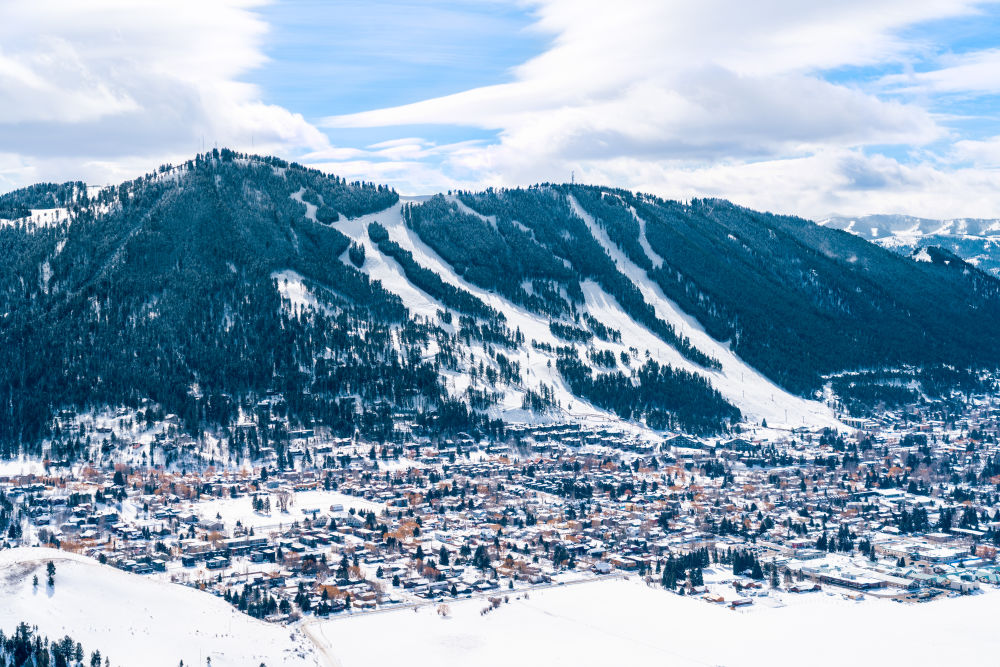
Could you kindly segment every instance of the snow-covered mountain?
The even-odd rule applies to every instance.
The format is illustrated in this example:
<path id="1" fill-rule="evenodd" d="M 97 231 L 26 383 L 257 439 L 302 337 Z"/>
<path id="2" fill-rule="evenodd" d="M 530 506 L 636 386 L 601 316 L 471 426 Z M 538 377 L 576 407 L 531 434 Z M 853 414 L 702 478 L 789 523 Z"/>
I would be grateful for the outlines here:
<path id="1" fill-rule="evenodd" d="M 933 246 L 944 248 L 977 267 L 994 275 L 1000 275 L 1000 219 L 978 219 L 962 218 L 946 220 L 928 219 L 902 215 L 870 215 L 859 217 L 835 216 L 818 221 L 818 224 L 850 232 L 884 247 L 905 254 L 915 254 L 922 248 Z"/>
<path id="2" fill-rule="evenodd" d="M 501 432 L 504 424 L 531 422 L 614 422 L 627 429 L 713 434 L 744 421 L 773 425 L 834 425 L 834 414 L 822 400 L 826 378 L 852 369 L 994 367 L 1000 360 L 1000 282 L 968 265 L 946 261 L 914 262 L 861 239 L 796 218 L 759 213 L 717 199 L 679 203 L 622 190 L 568 184 L 402 199 L 387 186 L 347 181 L 280 160 L 217 151 L 115 187 L 94 191 L 77 184 L 37 186 L 0 197 L 0 209 L 13 217 L 0 227 L 0 392 L 0 452 L 12 453 L 45 439 L 62 439 L 54 450 L 71 457 L 78 444 L 53 428 L 58 411 L 155 405 L 193 432 L 250 419 L 263 399 L 291 425 L 322 426 L 340 434 L 392 438 L 398 415 L 407 415 L 423 433 Z"/>

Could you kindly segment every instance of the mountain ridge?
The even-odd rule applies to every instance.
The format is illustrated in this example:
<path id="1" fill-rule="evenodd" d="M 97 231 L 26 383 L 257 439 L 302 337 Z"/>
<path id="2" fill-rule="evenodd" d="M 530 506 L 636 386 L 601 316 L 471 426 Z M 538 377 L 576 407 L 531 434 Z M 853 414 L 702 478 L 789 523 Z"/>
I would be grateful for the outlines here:
<path id="1" fill-rule="evenodd" d="M 471 429 L 502 434 L 504 421 L 610 419 L 632 428 L 703 433 L 724 432 L 744 420 L 837 426 L 832 409 L 814 400 L 830 374 L 863 367 L 993 367 L 998 334 L 983 327 L 1000 309 L 1000 284 L 979 270 L 904 259 L 844 232 L 826 229 L 800 219 L 755 212 L 720 200 L 696 200 L 687 205 L 617 189 L 568 184 L 402 199 L 387 186 L 347 181 L 276 158 L 245 156 L 224 149 L 99 192 L 61 186 L 62 200 L 42 186 L 1 196 L 0 205 L 31 216 L 0 224 L 0 404 L 0 446 L 6 454 L 56 437 L 53 418 L 59 410 L 153 403 L 182 416 L 186 429 L 224 428 L 252 414 L 260 398 L 276 394 L 293 422 L 383 438 L 399 438 L 391 414 L 402 409 L 428 434 Z M 27 198 L 65 205 L 66 217 L 38 224 Z"/>
<path id="2" fill-rule="evenodd" d="M 832 216 L 819 220 L 817 224 L 850 232 L 900 254 L 912 255 L 924 248 L 936 246 L 948 251 L 993 276 L 1000 276 L 1000 219 L 961 218 L 947 219 L 935 219 L 901 215 L 869 215 L 860 217 L 842 216 Z"/>

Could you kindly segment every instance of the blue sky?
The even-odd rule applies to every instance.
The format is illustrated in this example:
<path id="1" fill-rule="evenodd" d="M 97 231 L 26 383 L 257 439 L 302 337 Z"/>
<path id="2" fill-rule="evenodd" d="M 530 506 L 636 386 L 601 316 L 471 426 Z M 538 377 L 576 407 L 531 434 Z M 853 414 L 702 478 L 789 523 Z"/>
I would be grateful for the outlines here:
<path id="1" fill-rule="evenodd" d="M 358 1 L 332 3 L 306 0 L 291 0 L 261 7 L 260 15 L 271 26 L 262 49 L 271 60 L 248 78 L 261 86 L 266 98 L 313 119 L 408 103 L 460 92 L 475 87 L 512 80 L 510 69 L 543 51 L 548 40 L 530 30 L 532 19 L 523 7 L 463 2 L 398 1 L 381 3 Z"/>
<path id="2" fill-rule="evenodd" d="M 837 3 L 785 0 L 685 2 L 681 0 L 503 0 L 347 1 L 179 0 L 168 4 L 144 0 L 39 0 L 0 5 L 0 192 L 40 180 L 80 178 L 97 183 L 115 182 L 188 157 L 203 146 L 222 145 L 295 159 L 344 176 L 389 183 L 405 194 L 564 180 L 574 171 L 579 180 L 640 189 L 671 197 L 720 196 L 760 208 L 809 216 L 895 212 L 936 217 L 1000 217 L 1000 5 L 972 0 L 841 0 Z"/>

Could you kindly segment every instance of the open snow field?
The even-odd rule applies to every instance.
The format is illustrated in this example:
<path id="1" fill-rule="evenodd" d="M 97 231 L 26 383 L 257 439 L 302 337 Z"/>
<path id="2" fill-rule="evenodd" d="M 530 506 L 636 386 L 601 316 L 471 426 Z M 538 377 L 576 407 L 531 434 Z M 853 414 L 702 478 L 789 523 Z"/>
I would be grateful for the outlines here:
<path id="1" fill-rule="evenodd" d="M 873 599 L 852 602 L 835 593 L 783 594 L 738 611 L 648 586 L 635 577 L 570 584 L 529 592 L 507 592 L 511 601 L 482 616 L 485 598 L 448 602 L 450 617 L 441 618 L 436 604 L 320 620 L 311 619 L 303 626 L 271 625 L 242 615 L 220 599 L 186 587 L 126 573 L 70 553 L 40 548 L 22 548 L 0 551 L 0 626 L 8 633 L 22 620 L 54 639 L 68 633 L 89 651 L 100 650 L 116 667 L 190 664 L 224 666 L 336 665 L 342 667 L 401 664 L 410 667 L 507 667 L 511 665 L 604 666 L 619 664 L 773 666 L 866 664 L 947 665 L 995 664 L 1000 642 L 994 620 L 1000 605 L 1000 591 L 992 589 L 976 595 L 911 605 Z M 45 585 L 45 564 L 51 559 L 57 568 L 54 590 Z M 37 573 L 40 586 L 31 585 Z"/>
<path id="2" fill-rule="evenodd" d="M 635 578 L 563 586 L 530 593 L 530 600 L 513 593 L 510 602 L 484 616 L 479 613 L 487 601 L 478 599 L 449 603 L 451 618 L 440 618 L 433 606 L 331 620 L 311 625 L 308 633 L 343 667 L 398 664 L 410 667 L 509 667 L 513 665 L 573 666 L 656 665 L 800 666 L 805 665 L 967 665 L 996 664 L 1000 635 L 995 630 L 995 616 L 1000 607 L 1000 592 L 993 590 L 978 595 L 910 605 L 871 599 L 855 602 L 822 592 L 797 595 L 788 606 L 773 608 L 758 606 L 739 611 L 651 588 Z"/>
<path id="3" fill-rule="evenodd" d="M 268 514 L 253 511 L 251 497 L 226 498 L 203 501 L 192 504 L 192 509 L 203 519 L 220 519 L 228 530 L 232 530 L 238 521 L 244 527 L 262 528 L 284 526 L 310 518 L 314 512 L 327 517 L 334 513 L 330 508 L 337 505 L 343 506 L 341 511 L 346 512 L 352 508 L 359 512 L 373 511 L 378 514 L 385 510 L 385 505 L 334 491 L 318 490 L 310 490 L 293 493 L 287 512 L 281 512 L 278 508 L 278 498 L 275 493 L 270 496 L 272 511 Z"/>
<path id="4" fill-rule="evenodd" d="M 84 557 L 53 549 L 22 548 L 0 551 L 0 627 L 9 634 L 21 621 L 38 626 L 40 632 L 54 640 L 66 634 L 82 643 L 87 654 L 96 649 L 109 658 L 114 667 L 153 666 L 176 667 L 182 659 L 185 665 L 205 665 L 208 657 L 214 667 L 309 666 L 326 664 L 297 629 L 268 624 L 240 613 L 224 601 L 201 591 L 126 573 Z M 57 566 L 54 589 L 46 587 L 46 563 L 51 560 Z M 38 575 L 39 587 L 33 588 L 32 575 Z"/>

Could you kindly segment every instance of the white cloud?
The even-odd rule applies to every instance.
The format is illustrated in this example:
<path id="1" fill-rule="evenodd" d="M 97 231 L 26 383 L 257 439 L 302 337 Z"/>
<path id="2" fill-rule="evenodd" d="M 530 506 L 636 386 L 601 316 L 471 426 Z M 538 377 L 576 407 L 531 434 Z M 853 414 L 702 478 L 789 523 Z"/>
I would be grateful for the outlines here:
<path id="1" fill-rule="evenodd" d="M 899 213 L 928 217 L 995 217 L 1000 207 L 1000 172 L 971 168 L 948 169 L 928 163 L 904 164 L 883 155 L 865 155 L 861 150 L 830 148 L 803 157 L 768 160 L 749 163 L 734 161 L 694 167 L 624 158 L 592 164 L 577 172 L 577 181 L 591 183 L 618 183 L 627 179 L 634 188 L 669 198 L 685 200 L 696 197 L 722 197 L 760 210 L 804 216 L 816 219 L 832 214 Z"/>
<path id="2" fill-rule="evenodd" d="M 187 159 L 205 143 L 282 154 L 351 178 L 388 182 L 407 193 L 567 180 L 573 170 L 579 179 L 641 189 L 673 197 L 721 196 L 761 208 L 820 217 L 829 213 L 905 212 L 922 215 L 996 215 L 1000 202 L 994 168 L 1000 166 L 1000 139 L 962 138 L 927 101 L 937 94 L 995 94 L 1000 88 L 1000 48 L 953 56 L 943 44 L 905 38 L 907 28 L 924 22 L 974 15 L 983 3 L 972 0 L 844 0 L 838 3 L 768 0 L 757 2 L 654 0 L 511 0 L 533 12 L 533 30 L 548 37 L 549 48 L 511 71 L 511 81 L 410 104 L 324 119 L 323 125 L 336 128 L 385 128 L 381 141 L 368 129 L 357 146 L 335 146 L 300 114 L 264 101 L 261 91 L 244 81 L 265 62 L 263 43 L 268 27 L 257 12 L 262 0 L 91 0 L 37 0 L 0 3 L 0 190 L 38 180 L 83 179 L 111 183 L 149 170 L 161 162 Z M 497 139 L 440 144 L 411 135 L 421 123 L 495 130 Z M 866 85 L 841 83 L 825 75 L 830 69 L 875 66 L 902 71 Z M 873 152 L 894 145 L 898 160 Z"/>
<path id="3" fill-rule="evenodd" d="M 1000 135 L 980 140 L 962 140 L 955 142 L 949 157 L 955 162 L 962 164 L 969 164 L 976 167 L 985 168 L 1000 168 Z"/>
<path id="4" fill-rule="evenodd" d="M 900 38 L 904 29 L 922 22 L 974 14 L 981 3 L 962 1 L 849 0 L 835 4 L 781 0 L 750 3 L 620 0 L 611 4 L 597 0 L 535 0 L 536 29 L 552 36 L 550 49 L 513 70 L 514 81 L 401 106 L 326 118 L 321 125 L 339 128 L 366 128 L 425 124 L 462 125 L 499 131 L 499 142 L 467 147 L 440 159 L 442 180 L 471 179 L 486 185 L 511 185 L 550 180 L 567 180 L 571 170 L 600 182 L 676 194 L 715 194 L 776 209 L 820 216 L 834 210 L 857 212 L 932 205 L 934 201 L 967 208 L 997 201 L 992 197 L 953 198 L 950 194 L 993 183 L 970 172 L 949 173 L 943 164 L 907 165 L 883 156 L 865 156 L 864 147 L 894 145 L 914 151 L 951 138 L 951 131 L 922 103 L 897 95 L 885 96 L 886 82 L 869 89 L 832 82 L 823 76 L 828 69 L 872 65 L 905 67 L 914 59 L 927 56 L 929 44 Z M 949 191 L 925 193 L 927 187 L 955 188 Z M 989 86 L 984 70 L 977 75 Z"/>
<path id="5" fill-rule="evenodd" d="M 0 3 L 0 147 L 30 167 L 27 171 L 47 177 L 80 177 L 87 172 L 101 181 L 147 171 L 163 160 L 191 157 L 203 143 L 278 152 L 328 147 L 327 138 L 300 115 L 262 101 L 260 91 L 240 78 L 265 61 L 261 43 L 267 27 L 253 11 L 260 3 L 253 0 L 90 0 L 36 0 Z M 2 178 L 11 184 L 23 170 L 7 170 Z M 62 169 L 71 162 L 78 168 L 74 171 Z"/>
<path id="6" fill-rule="evenodd" d="M 985 49 L 957 55 L 949 54 L 938 59 L 936 68 L 925 71 L 888 75 L 882 78 L 880 83 L 888 92 L 912 94 L 949 93 L 978 93 L 995 94 L 1000 91 L 1000 49 Z"/>

